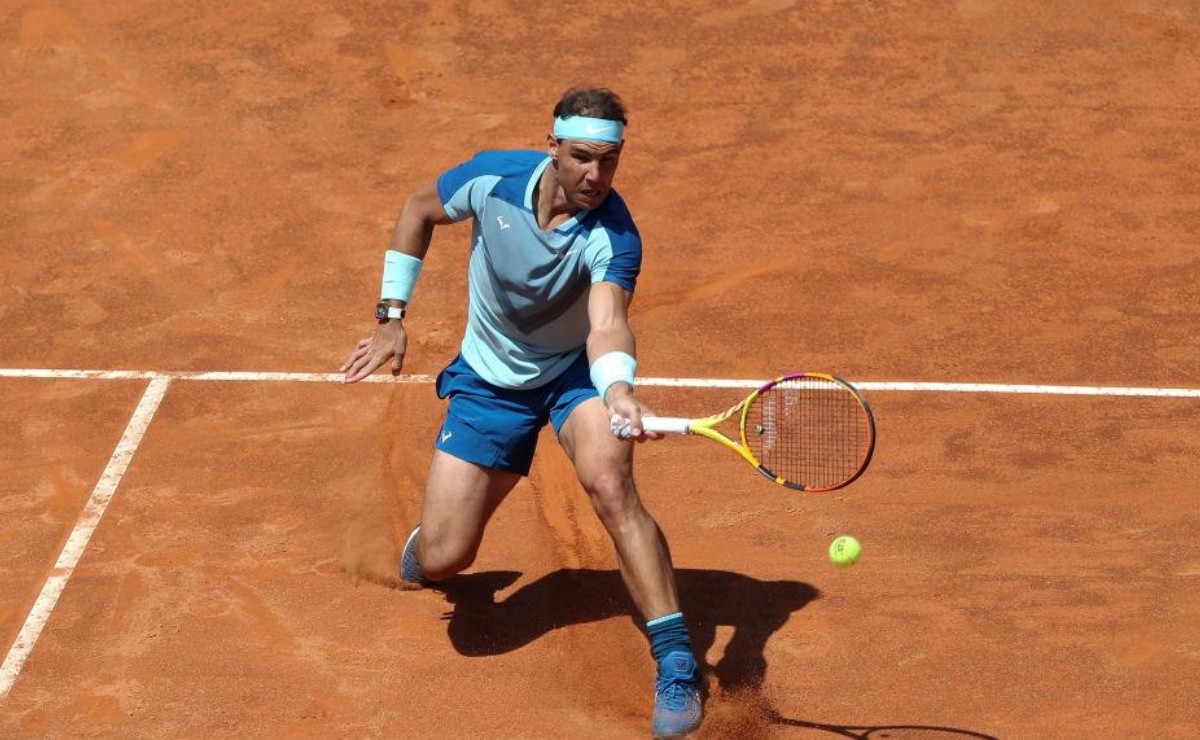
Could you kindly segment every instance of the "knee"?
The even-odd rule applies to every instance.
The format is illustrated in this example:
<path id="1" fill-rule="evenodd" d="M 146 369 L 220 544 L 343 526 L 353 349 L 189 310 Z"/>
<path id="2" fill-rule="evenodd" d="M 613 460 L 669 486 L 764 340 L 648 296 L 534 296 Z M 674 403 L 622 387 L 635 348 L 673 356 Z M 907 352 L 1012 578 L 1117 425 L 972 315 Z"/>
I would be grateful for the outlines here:
<path id="1" fill-rule="evenodd" d="M 590 476 L 583 484 L 591 499 L 598 516 L 608 525 L 618 524 L 639 508 L 640 503 L 632 477 L 628 471 L 615 468 Z"/>
<path id="2" fill-rule="evenodd" d="M 478 544 L 452 537 L 436 531 L 427 532 L 423 526 L 418 544 L 418 560 L 427 578 L 434 581 L 443 580 L 464 570 L 472 565 L 477 556 Z"/>

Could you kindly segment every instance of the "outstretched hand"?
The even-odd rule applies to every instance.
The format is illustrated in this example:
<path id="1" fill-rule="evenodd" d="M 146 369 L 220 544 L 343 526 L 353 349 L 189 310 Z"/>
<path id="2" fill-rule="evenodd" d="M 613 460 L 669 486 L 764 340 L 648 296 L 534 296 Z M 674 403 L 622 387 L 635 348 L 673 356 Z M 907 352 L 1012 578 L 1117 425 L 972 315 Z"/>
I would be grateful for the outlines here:
<path id="1" fill-rule="evenodd" d="M 359 341 L 347 360 L 340 368 L 340 372 L 346 373 L 344 383 L 354 383 L 370 375 L 391 358 L 391 371 L 393 376 L 398 375 L 402 369 L 407 345 L 407 334 L 399 321 L 380 325 L 373 337 L 363 339 Z"/>

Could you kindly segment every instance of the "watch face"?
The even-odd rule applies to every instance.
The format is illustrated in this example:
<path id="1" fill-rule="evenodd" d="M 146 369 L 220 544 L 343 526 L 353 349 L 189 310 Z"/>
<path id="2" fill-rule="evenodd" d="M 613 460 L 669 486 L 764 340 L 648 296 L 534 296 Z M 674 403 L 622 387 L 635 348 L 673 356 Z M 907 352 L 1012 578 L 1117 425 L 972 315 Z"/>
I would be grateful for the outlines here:
<path id="1" fill-rule="evenodd" d="M 388 309 L 387 305 L 383 303 L 379 303 L 376 307 L 375 315 L 378 320 L 382 321 L 386 321 L 388 318 Z"/>

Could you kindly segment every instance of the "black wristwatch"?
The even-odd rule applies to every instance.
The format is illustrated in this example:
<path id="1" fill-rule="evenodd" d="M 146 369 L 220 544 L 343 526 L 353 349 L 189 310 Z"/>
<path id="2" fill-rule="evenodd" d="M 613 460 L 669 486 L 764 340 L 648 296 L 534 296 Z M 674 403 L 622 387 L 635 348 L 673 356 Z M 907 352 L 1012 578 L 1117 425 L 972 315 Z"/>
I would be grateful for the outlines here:
<path id="1" fill-rule="evenodd" d="M 375 317 L 381 323 L 385 323 L 393 319 L 404 319 L 406 314 L 406 309 L 402 307 L 389 306 L 386 302 L 380 302 L 376 304 Z"/>

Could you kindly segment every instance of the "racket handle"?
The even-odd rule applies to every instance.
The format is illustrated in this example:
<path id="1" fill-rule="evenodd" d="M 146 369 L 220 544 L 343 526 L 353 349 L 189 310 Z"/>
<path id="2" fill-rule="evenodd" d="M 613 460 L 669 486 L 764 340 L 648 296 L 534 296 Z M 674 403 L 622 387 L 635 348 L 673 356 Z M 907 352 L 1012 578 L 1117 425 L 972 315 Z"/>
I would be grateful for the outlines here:
<path id="1" fill-rule="evenodd" d="M 642 422 L 643 430 L 649 432 L 683 434 L 691 433 L 689 427 L 691 420 L 687 418 L 665 417 L 643 417 Z M 631 439 L 629 422 L 614 414 L 611 420 L 611 428 L 614 435 L 622 439 Z"/>
<path id="2" fill-rule="evenodd" d="M 667 417 L 643 417 L 643 427 L 646 431 L 664 433 L 685 434 L 690 433 L 690 427 L 691 419 L 687 418 Z"/>

